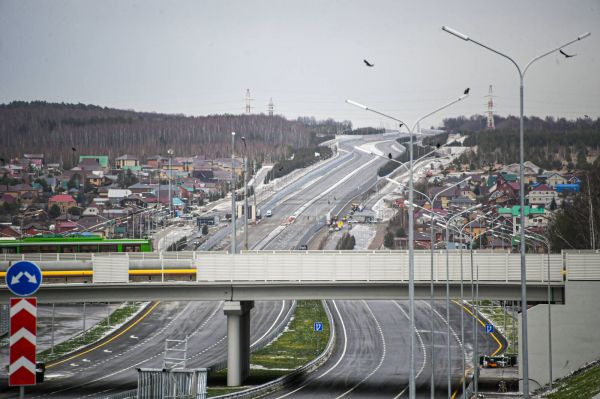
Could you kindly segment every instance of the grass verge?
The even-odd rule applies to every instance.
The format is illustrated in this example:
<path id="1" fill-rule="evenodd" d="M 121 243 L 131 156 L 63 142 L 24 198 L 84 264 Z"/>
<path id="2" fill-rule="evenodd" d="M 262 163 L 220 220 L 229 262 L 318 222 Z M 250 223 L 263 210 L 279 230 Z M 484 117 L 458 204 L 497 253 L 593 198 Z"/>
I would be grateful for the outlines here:
<path id="1" fill-rule="evenodd" d="M 585 369 L 578 371 L 570 376 L 560 380 L 557 382 L 558 388 L 553 392 L 548 395 L 548 398 L 555 399 L 591 399 L 600 392 L 600 362 L 596 362 L 595 364 Z"/>
<path id="2" fill-rule="evenodd" d="M 328 318 L 321 301 L 299 301 L 296 307 L 295 314 L 288 327 L 276 340 L 269 345 L 251 354 L 251 366 L 250 375 L 244 383 L 248 386 L 234 389 L 225 387 L 227 371 L 223 370 L 210 374 L 208 383 L 209 387 L 209 397 L 245 389 L 249 386 L 263 384 L 285 375 L 291 371 L 308 363 L 323 352 L 329 339 L 330 329 Z M 323 332 L 314 332 L 313 322 L 323 322 Z"/>
<path id="3" fill-rule="evenodd" d="M 139 310 L 143 304 L 135 302 L 136 303 L 125 303 L 117 309 L 109 316 L 91 328 L 76 336 L 55 346 L 53 354 L 51 349 L 47 349 L 37 354 L 38 361 L 48 362 L 59 358 L 78 349 L 98 341 L 108 335 L 116 326 L 125 322 Z"/>
<path id="4" fill-rule="evenodd" d="M 496 306 L 490 301 L 480 301 L 478 311 L 485 317 L 494 324 L 495 328 L 499 330 L 508 342 L 508 346 L 505 352 L 512 354 L 518 354 L 518 324 L 517 317 L 513 318 L 508 308 L 506 314 L 501 306 Z M 506 327 L 503 326 L 506 319 Z"/>

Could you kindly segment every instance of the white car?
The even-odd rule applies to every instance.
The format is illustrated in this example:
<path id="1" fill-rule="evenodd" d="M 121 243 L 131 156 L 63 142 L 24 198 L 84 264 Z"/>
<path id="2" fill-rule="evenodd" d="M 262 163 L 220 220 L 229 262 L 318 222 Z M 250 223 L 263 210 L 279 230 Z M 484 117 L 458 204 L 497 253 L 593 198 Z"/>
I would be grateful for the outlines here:
<path id="1" fill-rule="evenodd" d="M 273 216 L 272 215 L 272 211 L 271 210 L 267 210 L 266 212 L 266 216 L 269 217 Z"/>

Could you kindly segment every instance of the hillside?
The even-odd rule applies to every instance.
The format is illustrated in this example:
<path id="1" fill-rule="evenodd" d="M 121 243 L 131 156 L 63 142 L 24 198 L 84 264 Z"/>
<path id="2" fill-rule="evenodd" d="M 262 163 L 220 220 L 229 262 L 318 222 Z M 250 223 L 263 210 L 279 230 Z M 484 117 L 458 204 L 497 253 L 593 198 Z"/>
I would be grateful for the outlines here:
<path id="1" fill-rule="evenodd" d="M 524 121 L 524 143 L 525 159 L 530 161 L 544 169 L 559 169 L 563 168 L 572 169 L 587 169 L 598 157 L 600 153 L 600 119 L 593 120 L 588 118 L 573 120 L 548 118 L 526 117 Z M 463 117 L 444 119 L 444 126 L 450 133 L 459 132 L 469 135 L 463 145 L 477 148 L 477 153 L 465 153 L 458 162 L 470 164 L 476 168 L 485 167 L 491 162 L 499 162 L 505 164 L 518 162 L 519 150 L 519 119 L 515 117 L 495 117 L 496 130 L 492 131 L 485 130 L 486 120 L 484 116 L 477 115 L 470 118 Z"/>
<path id="2" fill-rule="evenodd" d="M 347 124 L 340 124 L 331 120 L 320 122 L 307 118 L 291 121 L 280 116 L 254 115 L 214 115 L 198 117 L 121 110 L 81 104 L 62 104 L 38 102 L 15 102 L 0 105 L 0 157 L 6 159 L 21 156 L 25 153 L 44 153 L 48 162 L 64 162 L 68 167 L 75 157 L 72 148 L 76 148 L 76 154 L 106 154 L 112 159 L 126 153 L 144 157 L 159 154 L 166 154 L 167 149 L 172 148 L 177 156 L 203 155 L 213 158 L 230 156 L 231 152 L 231 132 L 235 131 L 238 137 L 246 136 L 249 155 L 258 160 L 266 158 L 275 160 L 285 155 L 289 147 L 296 148 L 308 147 L 315 143 L 317 135 L 330 135 L 347 128 Z"/>

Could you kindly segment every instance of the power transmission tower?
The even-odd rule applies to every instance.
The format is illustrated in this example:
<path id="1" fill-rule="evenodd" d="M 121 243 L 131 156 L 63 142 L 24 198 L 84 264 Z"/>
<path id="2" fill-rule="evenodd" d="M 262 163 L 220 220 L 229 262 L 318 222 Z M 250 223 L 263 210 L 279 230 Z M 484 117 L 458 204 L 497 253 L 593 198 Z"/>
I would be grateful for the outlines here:
<path id="1" fill-rule="evenodd" d="M 488 98 L 487 109 L 487 129 L 490 130 L 495 130 L 495 127 L 493 113 L 493 105 L 494 107 L 493 99 L 494 95 L 493 97 L 492 85 L 490 85 L 489 88 L 489 93 L 486 97 Z"/>
<path id="2" fill-rule="evenodd" d="M 246 114 L 250 114 L 251 112 L 251 101 L 253 101 L 252 97 L 251 99 L 250 90 L 248 89 L 247 88 L 245 102 L 246 102 L 245 109 Z"/>
<path id="3" fill-rule="evenodd" d="M 273 116 L 274 112 L 274 106 L 272 98 L 271 97 L 268 106 L 268 114 L 269 116 Z"/>

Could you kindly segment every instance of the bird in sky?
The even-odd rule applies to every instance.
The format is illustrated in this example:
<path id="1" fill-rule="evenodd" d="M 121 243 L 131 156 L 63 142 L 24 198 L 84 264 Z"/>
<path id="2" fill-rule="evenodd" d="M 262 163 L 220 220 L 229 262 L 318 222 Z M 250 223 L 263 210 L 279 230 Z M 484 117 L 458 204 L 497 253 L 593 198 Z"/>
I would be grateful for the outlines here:
<path id="1" fill-rule="evenodd" d="M 404 124 L 403 123 L 399 123 L 399 128 L 401 128 Z"/>
<path id="2" fill-rule="evenodd" d="M 391 161 L 392 157 L 392 153 L 388 153 L 388 157 Z"/>
<path id="3" fill-rule="evenodd" d="M 559 49 L 559 51 L 563 56 L 564 54 L 565 58 L 570 58 L 576 56 L 576 54 L 574 54 L 570 55 L 566 53 L 561 49 Z"/>
<path id="4" fill-rule="evenodd" d="M 78 150 L 74 147 L 72 147 L 72 151 L 74 152 Z"/>
<path id="5" fill-rule="evenodd" d="M 436 145 L 436 147 L 438 150 L 441 146 L 442 145 L 438 142 Z"/>
<path id="6" fill-rule="evenodd" d="M 464 91 L 464 95 L 465 95 L 469 94 L 470 88 L 466 88 Z"/>
<path id="7" fill-rule="evenodd" d="M 365 59 L 363 59 L 364 62 L 366 66 L 370 67 L 374 67 L 374 64 L 372 64 Z"/>
<path id="8" fill-rule="evenodd" d="M 586 118 L 590 118 L 589 117 L 587 114 L 583 116 Z"/>

